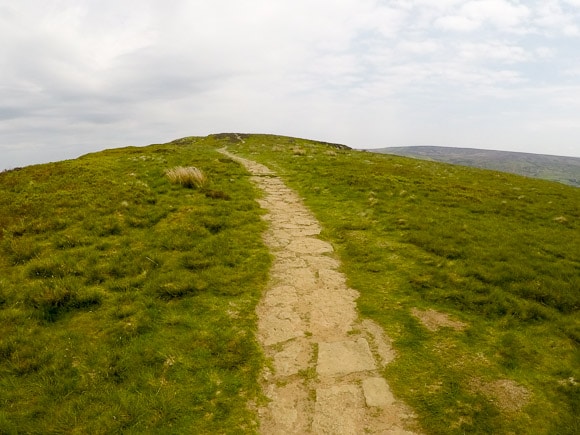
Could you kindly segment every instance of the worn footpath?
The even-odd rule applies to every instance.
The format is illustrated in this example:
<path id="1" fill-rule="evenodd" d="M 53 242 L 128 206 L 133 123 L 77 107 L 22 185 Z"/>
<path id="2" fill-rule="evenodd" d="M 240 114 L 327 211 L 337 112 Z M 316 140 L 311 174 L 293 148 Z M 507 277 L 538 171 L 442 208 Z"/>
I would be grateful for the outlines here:
<path id="1" fill-rule="evenodd" d="M 259 410 L 261 434 L 412 434 L 409 428 L 416 426 L 412 412 L 402 403 L 395 399 L 380 372 L 394 357 L 389 341 L 380 327 L 370 320 L 358 319 L 355 303 L 358 293 L 347 287 L 330 244 L 317 238 L 321 227 L 296 194 L 283 183 L 268 167 L 221 150 L 221 152 L 243 164 L 252 175 L 252 179 L 265 193 L 259 204 L 269 212 L 265 217 L 270 224 L 264 238 L 274 257 L 268 288 L 257 310 L 259 320 L 258 339 L 271 363 L 262 374 L 262 389 L 270 402 Z"/>

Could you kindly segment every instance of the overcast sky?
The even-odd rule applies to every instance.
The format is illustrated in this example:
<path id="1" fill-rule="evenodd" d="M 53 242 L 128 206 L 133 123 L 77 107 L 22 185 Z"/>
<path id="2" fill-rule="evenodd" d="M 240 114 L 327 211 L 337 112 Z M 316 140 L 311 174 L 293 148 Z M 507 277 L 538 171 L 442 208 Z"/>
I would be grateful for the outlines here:
<path id="1" fill-rule="evenodd" d="M 77 0 L 0 0 L 0 170 L 39 162 L 59 160 L 106 148 L 164 142 L 180 137 L 223 132 L 273 133 L 342 143 L 358 148 L 422 145 L 456 146 L 580 156 L 580 0 Z"/>

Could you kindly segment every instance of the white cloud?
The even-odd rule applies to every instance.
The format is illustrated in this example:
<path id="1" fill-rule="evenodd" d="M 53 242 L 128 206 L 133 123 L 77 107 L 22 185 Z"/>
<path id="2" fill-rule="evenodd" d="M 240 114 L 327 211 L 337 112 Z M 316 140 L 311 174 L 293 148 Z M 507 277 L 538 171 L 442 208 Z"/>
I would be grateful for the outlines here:
<path id="1" fill-rule="evenodd" d="M 580 28 L 576 25 L 566 25 L 562 30 L 563 34 L 567 36 L 572 36 L 577 37 L 575 36 L 580 36 Z"/>
<path id="2" fill-rule="evenodd" d="M 459 55 L 468 61 L 497 61 L 505 63 L 516 63 L 525 62 L 531 60 L 532 56 L 527 50 L 520 46 L 502 43 L 495 41 L 490 42 L 464 43 L 459 45 Z"/>
<path id="3" fill-rule="evenodd" d="M 432 40 L 422 40 L 418 41 L 403 41 L 397 45 L 397 49 L 404 53 L 414 55 L 427 55 L 436 53 L 440 52 L 442 48 L 440 43 Z"/>
<path id="4" fill-rule="evenodd" d="M 579 25 L 580 21 L 580 10 L 575 11 L 565 7 L 566 4 L 573 4 L 573 2 L 569 1 L 563 3 L 558 0 L 546 0 L 539 3 L 535 11 L 534 23 L 538 30 L 546 35 L 554 36 L 561 33 L 567 36 L 576 36 L 580 35 Z M 574 1 L 580 3 L 580 1 L 576 0 Z"/>
<path id="5" fill-rule="evenodd" d="M 516 28 L 524 23 L 530 14 L 530 10 L 525 6 L 519 3 L 505 0 L 478 0 L 474 1 L 470 1 L 463 5 L 461 9 L 462 13 L 467 17 L 474 20 L 480 20 L 488 23 L 502 30 L 508 30 Z"/>
<path id="6" fill-rule="evenodd" d="M 189 1 L 133 0 L 75 0 L 0 2 L 0 168 L 9 166 L 6 149 L 22 148 L 22 152 L 58 156 L 58 150 L 81 153 L 92 148 L 169 140 L 180 135 L 205 134 L 221 130 L 264 131 L 308 136 L 359 145 L 415 144 L 420 134 L 431 134 L 429 142 L 444 145 L 464 142 L 478 133 L 476 120 L 498 116 L 493 104 L 509 105 L 524 118 L 534 105 L 552 107 L 543 128 L 559 125 L 555 118 L 573 109 L 552 86 L 556 80 L 565 90 L 577 84 L 577 40 L 580 23 L 579 0 L 417 0 L 385 2 L 381 0 L 338 0 L 330 3 L 308 0 Z M 550 134 L 529 136 L 521 129 L 508 136 L 514 141 L 533 142 Z M 451 115 L 467 129 L 447 131 L 443 114 Z M 418 129 L 412 112 L 420 113 L 428 129 Z M 580 140 L 568 130 L 567 146 Z M 541 95 L 531 89 L 546 89 Z"/>
<path id="7" fill-rule="evenodd" d="M 435 25 L 440 28 L 447 30 L 466 32 L 475 30 L 485 25 L 490 25 L 502 31 L 521 31 L 531 13 L 528 7 L 518 3 L 514 3 L 506 0 L 475 0 L 471 1 L 463 2 L 459 8 L 448 10 L 448 14 L 438 17 L 435 21 Z"/>
<path id="8" fill-rule="evenodd" d="M 457 15 L 449 15 L 447 16 L 441 17 L 435 20 L 435 26 L 445 30 L 455 31 L 462 32 L 469 32 L 475 30 L 481 26 L 481 22 L 477 20 L 473 19 L 469 17 Z"/>

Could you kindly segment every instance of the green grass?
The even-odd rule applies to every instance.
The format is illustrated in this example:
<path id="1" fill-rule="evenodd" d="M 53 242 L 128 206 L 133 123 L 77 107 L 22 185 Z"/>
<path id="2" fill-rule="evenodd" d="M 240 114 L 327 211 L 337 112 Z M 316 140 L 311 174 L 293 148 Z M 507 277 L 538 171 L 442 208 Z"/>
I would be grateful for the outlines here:
<path id="1" fill-rule="evenodd" d="M 178 140 L 169 144 L 111 150 L 59 163 L 0 173 L 0 433 L 255 433 L 258 418 L 251 404 L 261 400 L 257 380 L 264 359 L 253 336 L 256 329 L 255 306 L 265 286 L 270 258 L 260 237 L 264 224 L 246 171 L 214 150 L 222 146 L 272 167 L 302 196 L 324 226 L 322 236 L 334 244 L 351 286 L 361 293 L 358 303 L 361 314 L 383 325 L 399 356 L 383 371 L 396 395 L 414 408 L 425 433 L 567 434 L 580 433 L 580 321 L 580 250 L 579 235 L 580 189 L 494 172 L 348 150 L 306 140 L 258 135 L 223 135 Z M 531 393 L 520 411 L 507 409 L 489 390 L 499 380 L 511 380 Z M 411 313 L 413 308 L 439 310 L 468 325 L 464 332 L 446 328 L 430 332 Z M 208 178 L 203 186 L 188 188 L 170 182 L 165 173 L 174 167 L 196 167 Z"/>
<path id="2" fill-rule="evenodd" d="M 257 418 L 248 405 L 260 398 L 256 380 L 263 360 L 254 336 L 256 322 L 254 309 L 265 284 L 270 257 L 259 235 L 264 228 L 254 189 L 243 169 L 194 137 L 171 144 L 113 150 L 59 163 L 34 166 L 0 174 L 0 402 L 0 433 L 235 433 L 255 431 Z M 200 169 L 207 178 L 203 189 L 189 189 L 171 183 L 164 172 L 172 167 L 192 165 Z"/>
<path id="3" fill-rule="evenodd" d="M 362 294 L 357 303 L 362 314 L 380 323 L 394 342 L 399 357 L 384 371 L 396 394 L 415 409 L 426 433 L 502 433 L 565 434 L 580 433 L 580 351 L 580 324 L 578 314 L 580 303 L 580 189 L 501 173 L 341 149 L 305 140 L 256 135 L 245 137 L 244 145 L 231 140 L 230 149 L 266 164 L 283 175 L 289 185 L 299 192 L 324 226 L 323 236 L 335 245 L 350 285 Z M 494 381 L 508 379 L 527 389 L 531 395 L 521 411 L 509 411 L 477 385 L 493 385 Z M 466 331 L 447 329 L 430 332 L 410 313 L 413 307 L 442 311 L 468 324 Z"/>

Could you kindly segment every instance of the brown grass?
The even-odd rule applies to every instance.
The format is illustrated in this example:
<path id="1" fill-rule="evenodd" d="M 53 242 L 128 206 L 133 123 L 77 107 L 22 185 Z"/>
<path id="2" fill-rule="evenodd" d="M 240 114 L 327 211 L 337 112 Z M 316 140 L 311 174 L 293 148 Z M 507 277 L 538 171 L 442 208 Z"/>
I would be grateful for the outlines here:
<path id="1" fill-rule="evenodd" d="M 207 178 L 205 174 L 198 168 L 194 167 L 183 167 L 179 166 L 173 168 L 166 171 L 166 175 L 172 183 L 179 184 L 185 187 L 192 188 L 200 188 L 204 187 L 207 183 Z"/>
<path id="2" fill-rule="evenodd" d="M 482 393 L 504 412 L 517 412 L 527 405 L 530 399 L 531 393 L 524 387 L 511 380 L 503 379 L 487 383 L 478 378 L 474 378 L 470 383 L 470 387 Z"/>

